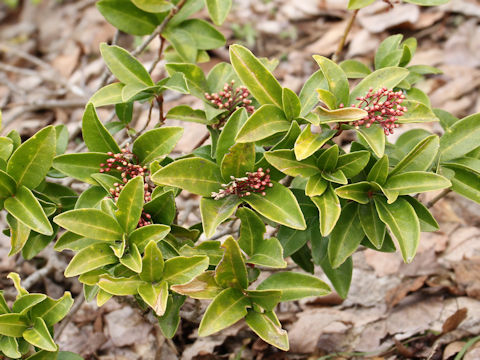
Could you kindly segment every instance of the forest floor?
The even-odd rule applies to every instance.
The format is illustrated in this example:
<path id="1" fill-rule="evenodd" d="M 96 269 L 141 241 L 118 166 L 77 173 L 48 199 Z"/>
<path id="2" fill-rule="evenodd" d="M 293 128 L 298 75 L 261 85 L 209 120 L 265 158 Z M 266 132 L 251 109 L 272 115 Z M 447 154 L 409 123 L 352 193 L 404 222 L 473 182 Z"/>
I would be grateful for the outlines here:
<path id="1" fill-rule="evenodd" d="M 400 254 L 385 254 L 363 249 L 354 255 L 355 268 L 350 293 L 344 302 L 336 295 L 279 305 L 279 318 L 289 334 L 291 348 L 290 352 L 281 352 L 261 341 L 241 322 L 216 335 L 200 339 L 197 335 L 198 312 L 205 308 L 205 303 L 193 302 L 187 304 L 178 334 L 171 341 L 164 338 L 156 325 L 146 320 L 139 311 L 127 304 L 111 300 L 100 309 L 93 303 L 80 303 L 81 285 L 74 279 L 65 280 L 63 273 L 69 254 L 55 255 L 51 245 L 30 261 L 8 256 L 9 240 L 2 234 L 0 240 L 0 288 L 11 294 L 11 283 L 5 277 L 11 271 L 19 272 L 31 291 L 42 291 L 56 298 L 67 289 L 77 298 L 78 310 L 63 326 L 58 341 L 61 349 L 76 352 L 88 359 L 114 360 L 199 359 L 453 359 L 469 340 L 480 334 L 480 207 L 458 196 L 449 195 L 437 203 L 433 211 L 441 226 L 440 232 L 423 234 L 417 257 L 410 265 L 403 264 Z M 100 42 L 113 40 L 115 29 L 107 23 L 96 9 L 94 0 L 62 1 L 46 0 L 36 5 L 26 0 L 16 9 L 10 10 L 0 3 L 0 107 L 3 113 L 2 133 L 16 128 L 25 139 L 42 127 L 51 124 L 66 124 L 73 141 L 69 151 L 78 151 L 81 138 L 79 134 L 84 105 L 100 83 L 104 67 L 98 48 Z M 428 78 L 418 86 L 430 95 L 433 107 L 440 107 L 460 117 L 480 111 L 480 3 L 476 0 L 453 0 L 447 5 L 428 9 L 409 4 L 396 4 L 392 10 L 382 1 L 360 12 L 348 38 L 342 58 L 354 58 L 371 65 L 374 52 L 380 41 L 390 34 L 399 33 L 417 38 L 419 45 L 413 63 L 437 66 L 444 74 Z M 298 91 L 306 78 L 316 70 L 311 54 L 332 56 L 350 17 L 345 0 L 238 0 L 222 29 L 229 43 L 242 42 L 258 55 L 279 58 L 280 62 L 275 74 L 283 85 Z M 206 130 L 198 124 L 182 124 L 187 130 L 174 152 L 181 154 L 191 151 Z M 199 220 L 195 197 L 183 194 L 178 198 L 179 218 L 192 224 Z M 211 53 L 211 61 L 202 65 L 206 71 L 220 61 L 228 61 L 228 52 L 225 48 Z M 141 40 L 121 33 L 118 45 L 132 50 Z M 141 57 L 147 64 L 153 61 L 159 44 L 154 41 Z M 170 95 L 167 109 L 181 102 L 197 106 L 197 100 Z M 480 342 L 470 347 L 464 358 L 470 360 L 480 359 Z M 136 125 L 142 127 L 146 120 L 148 109 L 139 107 L 135 112 Z M 111 110 L 100 109 L 99 117 L 107 120 Z M 157 80 L 162 76 L 161 63 L 152 77 Z M 440 126 L 428 125 L 429 130 L 440 132 Z M 432 193 L 422 200 L 428 201 L 438 194 Z"/>

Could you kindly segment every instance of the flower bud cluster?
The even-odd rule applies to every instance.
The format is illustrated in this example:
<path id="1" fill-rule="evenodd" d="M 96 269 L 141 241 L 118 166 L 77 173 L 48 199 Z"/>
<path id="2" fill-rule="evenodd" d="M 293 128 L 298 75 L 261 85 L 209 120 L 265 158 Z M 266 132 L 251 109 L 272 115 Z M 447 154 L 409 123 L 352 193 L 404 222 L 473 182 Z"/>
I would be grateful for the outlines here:
<path id="1" fill-rule="evenodd" d="M 406 107 L 401 105 L 405 98 L 405 95 L 400 91 L 395 92 L 384 87 L 375 92 L 371 87 L 365 96 L 355 98 L 361 102 L 358 104 L 352 104 L 351 106 L 363 109 L 369 114 L 362 119 L 351 123 L 351 124 L 357 128 L 362 125 L 365 125 L 368 129 L 372 124 L 376 123 L 380 124 L 383 128 L 386 135 L 393 134 L 395 128 L 400 127 L 397 122 L 399 117 L 403 116 L 407 109 Z"/>
<path id="2" fill-rule="evenodd" d="M 205 93 L 205 98 L 215 107 L 219 109 L 225 109 L 229 111 L 227 113 L 222 115 L 220 121 L 220 127 L 223 123 L 233 112 L 239 108 L 244 107 L 248 113 L 253 113 L 255 110 L 254 106 L 250 105 L 253 101 L 247 98 L 251 95 L 249 91 L 245 86 L 241 86 L 234 89 L 235 80 L 232 80 L 231 83 L 225 83 L 223 90 L 217 93 Z"/>
<path id="3" fill-rule="evenodd" d="M 129 180 L 139 176 L 143 177 L 144 181 L 144 202 L 149 202 L 152 198 L 152 189 L 148 181 L 149 171 L 147 167 L 136 164 L 133 163 L 136 157 L 128 148 L 129 144 L 127 143 L 125 148 L 121 150 L 121 153 L 114 154 L 113 152 L 108 152 L 107 155 L 111 157 L 105 163 L 101 163 L 99 173 L 106 173 L 115 170 L 119 172 L 122 180 L 121 182 L 115 182 L 109 190 L 112 199 L 117 202 L 121 191 Z M 143 211 L 137 227 L 141 227 L 152 224 L 151 219 L 151 215 Z"/>
<path id="4" fill-rule="evenodd" d="M 253 193 L 259 193 L 263 196 L 266 196 L 265 190 L 273 185 L 270 178 L 269 169 L 263 170 L 261 167 L 255 172 L 247 172 L 246 177 L 236 178 L 231 176 L 232 181 L 227 184 L 222 184 L 222 189 L 217 193 L 212 191 L 212 196 L 216 201 L 230 195 L 235 195 L 240 198 L 251 195 Z"/>

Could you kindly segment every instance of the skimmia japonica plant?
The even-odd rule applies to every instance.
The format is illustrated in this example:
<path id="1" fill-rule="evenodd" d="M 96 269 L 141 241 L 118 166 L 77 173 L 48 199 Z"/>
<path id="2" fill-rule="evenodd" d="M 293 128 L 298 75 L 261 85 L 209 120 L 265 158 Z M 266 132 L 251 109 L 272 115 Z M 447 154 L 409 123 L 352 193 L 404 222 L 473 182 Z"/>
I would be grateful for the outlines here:
<path id="1" fill-rule="evenodd" d="M 155 82 L 146 68 L 130 52 L 115 45 L 101 44 L 102 59 L 117 80 L 95 92 L 83 113 L 82 133 L 87 152 L 65 154 L 68 138 L 65 126 L 48 126 L 23 143 L 15 130 L 0 139 L 0 197 L 10 227 L 4 232 L 11 237 L 11 256 L 20 253 L 29 260 L 54 240 L 56 251 L 72 250 L 74 255 L 65 271 L 65 277 L 79 276 L 87 300 L 101 305 L 114 296 L 130 296 L 156 316 L 165 337 L 173 337 L 179 325 L 181 307 L 187 298 L 211 300 L 198 328 L 199 336 L 208 336 L 242 320 L 265 341 L 285 351 L 289 348 L 287 335 L 274 313 L 278 302 L 327 295 L 332 287 L 342 298 L 347 296 L 352 276 L 352 254 L 361 246 L 384 252 L 400 251 L 406 263 L 414 259 L 422 231 L 437 231 L 438 224 L 416 195 L 429 191 L 453 191 L 480 204 L 480 113 L 459 119 L 440 109 L 432 109 L 428 96 L 414 86 L 427 75 L 440 73 L 436 68 L 421 65 L 407 66 L 416 50 L 416 39 L 393 35 L 383 41 L 376 52 L 373 69 L 353 59 L 338 63 L 321 56 L 312 56 L 319 68 L 306 82 L 299 94 L 281 85 L 272 74 L 277 62 L 259 58 L 240 44 L 230 46 L 230 63 L 219 63 L 206 75 L 196 63 L 208 61 L 208 50 L 226 45 L 224 37 L 211 23 L 191 17 L 206 6 L 213 22 L 219 26 L 226 18 L 232 1 L 198 0 L 156 1 L 101 0 L 96 5 L 105 18 L 120 30 L 133 35 L 159 35 L 161 58 L 166 60 L 164 77 Z M 10 308 L 0 294 L 0 350 L 10 358 L 50 359 L 65 358 L 53 341 L 53 325 L 65 316 L 73 302 L 69 293 L 57 301 L 40 294 L 29 294 L 21 286 L 19 276 L 12 274 L 19 296 Z M 180 127 L 164 126 L 165 120 L 191 121 L 207 126 L 212 144 L 200 145 L 191 153 L 173 159 L 169 155 L 185 131 Z M 181 190 L 197 195 L 202 223 L 188 227 L 178 221 L 175 199 Z M 159 108 L 160 118 L 153 129 L 146 131 L 132 127 L 132 109 L 146 103 Z M 204 105 L 200 110 L 182 104 L 163 112 L 165 91 L 195 95 Z M 97 115 L 97 107 L 114 106 L 116 119 L 104 124 Z M 404 126 L 440 120 L 442 134 Z M 235 223 L 241 226 L 225 239 L 217 240 L 219 226 L 224 229 Z M 338 134 L 349 131 L 355 139 L 347 146 L 339 146 Z M 80 195 L 67 185 L 74 181 L 88 184 Z M 368 5 L 374 0 L 350 0 L 351 10 Z M 419 5 L 436 5 L 447 1 L 433 0 L 409 0 Z M 302 269 L 284 271 L 287 256 Z M 316 265 L 322 269 L 330 285 L 313 275 Z M 262 269 L 270 268 L 268 275 L 257 281 Z M 390 134 L 403 131 L 394 143 Z"/>

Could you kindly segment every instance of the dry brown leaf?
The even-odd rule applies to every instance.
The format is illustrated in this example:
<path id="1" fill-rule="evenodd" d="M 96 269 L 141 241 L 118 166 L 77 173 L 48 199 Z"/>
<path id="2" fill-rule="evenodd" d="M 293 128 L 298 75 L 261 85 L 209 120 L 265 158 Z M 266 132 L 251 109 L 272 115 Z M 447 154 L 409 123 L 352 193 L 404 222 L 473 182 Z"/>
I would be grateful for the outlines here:
<path id="1" fill-rule="evenodd" d="M 405 298 L 408 294 L 416 291 L 423 287 L 428 277 L 426 276 L 422 276 L 413 279 L 409 279 L 405 280 L 398 286 L 388 291 L 385 298 L 387 304 L 389 308 L 392 308 Z"/>
<path id="2" fill-rule="evenodd" d="M 458 310 L 453 314 L 447 318 L 442 327 L 442 333 L 444 334 L 454 330 L 457 329 L 460 324 L 466 319 L 468 312 L 467 308 L 462 308 Z"/>

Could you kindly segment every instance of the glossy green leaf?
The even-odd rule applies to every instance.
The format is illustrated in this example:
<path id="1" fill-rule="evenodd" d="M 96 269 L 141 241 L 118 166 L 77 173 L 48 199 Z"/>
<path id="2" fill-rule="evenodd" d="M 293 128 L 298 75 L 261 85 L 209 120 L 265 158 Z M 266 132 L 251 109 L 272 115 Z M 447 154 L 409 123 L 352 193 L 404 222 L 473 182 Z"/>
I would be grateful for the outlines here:
<path id="1" fill-rule="evenodd" d="M 300 115 L 301 109 L 301 105 L 300 100 L 296 93 L 291 90 L 287 88 L 283 88 L 282 93 L 282 98 L 283 108 L 285 115 L 287 119 L 292 120 Z"/>
<path id="2" fill-rule="evenodd" d="M 320 133 L 312 133 L 310 124 L 308 124 L 297 139 L 294 146 L 294 150 L 297 160 L 302 160 L 307 158 L 313 154 L 318 150 L 329 140 L 336 134 L 336 130 L 327 130 Z"/>
<path id="3" fill-rule="evenodd" d="M 415 198 L 410 196 L 404 196 L 403 199 L 407 200 L 414 209 L 417 216 L 419 220 L 420 226 L 420 230 L 423 232 L 432 232 L 436 231 L 440 229 L 439 225 L 435 219 L 426 206 L 425 206 Z"/>
<path id="4" fill-rule="evenodd" d="M 252 208 L 265 217 L 280 224 L 296 229 L 304 230 L 306 226 L 304 218 L 297 201 L 289 189 L 278 183 L 272 182 L 273 186 L 265 191 L 266 195 L 262 196 L 261 194 L 253 193 L 249 196 L 243 198 Z"/>
<path id="5" fill-rule="evenodd" d="M 163 281 L 158 284 L 148 284 L 150 283 L 141 284 L 138 288 L 138 292 L 142 299 L 146 303 L 152 308 L 157 316 L 161 316 L 165 313 L 167 305 L 168 297 L 168 283 L 165 281 Z"/>
<path id="6" fill-rule="evenodd" d="M 247 261 L 248 263 L 257 265 L 262 266 L 274 268 L 284 268 L 288 265 L 284 260 L 283 252 L 283 248 L 281 244 L 277 238 L 269 238 L 271 239 L 266 239 L 259 242 L 253 254 Z"/>
<path id="7" fill-rule="evenodd" d="M 309 177 L 319 173 L 320 171 L 317 166 L 314 158 L 310 158 L 300 161 L 297 160 L 293 150 L 276 150 L 267 152 L 264 155 L 267 161 L 276 168 L 280 171 L 287 175 L 295 177 L 298 176 Z"/>
<path id="8" fill-rule="evenodd" d="M 360 244 L 365 235 L 359 220 L 357 211 L 358 205 L 354 203 L 348 203 L 342 210 L 340 217 L 337 222 L 337 223 L 330 236 L 328 247 L 328 256 L 333 269 L 338 267 L 345 262 L 348 257 L 353 254 Z"/>
<path id="9" fill-rule="evenodd" d="M 444 177 L 438 174 L 419 171 L 409 171 L 411 172 L 406 172 L 389 177 L 384 187 L 388 190 L 398 192 L 399 195 L 406 195 L 414 193 L 424 192 L 442 189 L 450 187 L 451 185 L 450 181 Z"/>
<path id="10" fill-rule="evenodd" d="M 357 102 L 356 98 L 366 95 L 370 88 L 372 88 L 374 92 L 378 90 L 383 87 L 385 87 L 388 89 L 392 89 L 408 76 L 409 72 L 408 70 L 403 68 L 397 67 L 387 67 L 377 70 L 366 77 L 353 89 L 350 95 L 350 101 L 346 103 L 355 103 Z"/>
<path id="11" fill-rule="evenodd" d="M 155 282 L 160 281 L 163 275 L 164 262 L 162 253 L 154 240 L 150 240 L 145 248 L 143 257 L 142 262 L 142 270 L 140 274 L 141 279 L 147 282 Z"/>
<path id="12" fill-rule="evenodd" d="M 317 162 L 318 167 L 322 170 L 327 171 L 333 171 L 336 167 L 338 159 L 339 149 L 338 145 L 335 144 L 327 149 L 318 157 Z"/>
<path id="13" fill-rule="evenodd" d="M 110 151 L 114 153 L 120 153 L 120 149 L 110 133 L 100 121 L 92 103 L 88 103 L 85 110 L 82 121 L 82 131 L 83 139 L 88 149 L 93 152 L 103 152 L 105 153 Z"/>
<path id="14" fill-rule="evenodd" d="M 57 351 L 58 347 L 55 343 L 43 319 L 35 317 L 33 327 L 28 329 L 23 332 L 22 337 L 31 344 L 38 348 L 48 351 Z"/>
<path id="15" fill-rule="evenodd" d="M 180 256 L 167 260 L 165 263 L 163 277 L 164 280 L 168 281 L 168 283 L 173 285 L 180 284 L 184 284 L 190 281 L 197 276 L 207 269 L 209 264 L 209 260 L 207 256 L 198 256 L 186 257 Z"/>
<path id="16" fill-rule="evenodd" d="M 327 236 L 334 228 L 337 221 L 340 216 L 341 210 L 340 202 L 331 184 L 322 195 L 313 197 L 311 199 L 318 209 L 319 215 L 320 229 L 322 236 Z"/>
<path id="17" fill-rule="evenodd" d="M 0 316 L 0 335 L 15 337 L 21 337 L 23 333 L 28 327 L 28 323 L 26 318 L 18 314 L 4 314 Z"/>
<path id="18" fill-rule="evenodd" d="M 173 162 L 165 167 L 154 173 L 150 179 L 157 184 L 168 185 L 179 187 L 192 193 L 207 197 L 211 196 L 212 192 L 217 192 L 221 187 L 222 180 L 219 167 L 213 162 L 200 158 L 188 158 Z"/>
<path id="19" fill-rule="evenodd" d="M 393 204 L 388 204 L 385 198 L 381 197 L 374 197 L 374 199 L 378 214 L 380 218 L 388 227 L 397 240 L 401 250 L 404 261 L 408 263 L 412 261 L 416 252 L 420 238 L 420 226 L 418 218 L 413 207 L 403 198 L 398 198 Z"/>
<path id="20" fill-rule="evenodd" d="M 164 316 L 158 318 L 159 325 L 164 336 L 168 338 L 172 338 L 175 334 L 178 328 L 180 320 L 179 311 L 185 300 L 185 296 L 175 295 L 168 295 L 167 306 Z"/>
<path id="21" fill-rule="evenodd" d="M 208 12 L 213 22 L 218 26 L 222 24 L 225 20 L 229 12 L 232 5 L 232 0 L 205 0 Z"/>
<path id="22" fill-rule="evenodd" d="M 208 336 L 232 325 L 244 317 L 247 313 L 246 307 L 250 305 L 249 299 L 238 289 L 229 288 L 224 290 L 218 295 L 213 300 L 208 307 L 203 317 L 198 330 L 199 336 Z"/>
<path id="23" fill-rule="evenodd" d="M 323 178 L 321 174 L 317 174 L 312 176 L 308 179 L 305 190 L 305 194 L 310 197 L 319 196 L 323 194 L 327 188 L 328 185 L 328 181 L 327 181 Z"/>
<path id="24" fill-rule="evenodd" d="M 437 6 L 445 4 L 449 2 L 449 0 L 404 0 L 405 2 L 414 4 L 422 6 Z"/>
<path id="25" fill-rule="evenodd" d="M 336 99 L 335 95 L 328 90 L 322 89 L 316 89 L 316 91 L 318 95 L 318 99 L 324 104 L 325 104 L 328 109 L 335 109 L 336 107 Z"/>
<path id="26" fill-rule="evenodd" d="M 89 101 L 95 107 L 99 107 L 121 103 L 122 101 L 122 92 L 124 84 L 118 82 L 116 83 L 110 84 L 103 87 L 93 94 Z"/>
<path id="27" fill-rule="evenodd" d="M 182 135 L 184 130 L 180 127 L 160 127 L 162 128 L 153 129 L 144 133 L 135 140 L 133 144 L 132 151 L 138 158 L 141 164 L 149 164 L 154 160 L 162 158 L 171 152 Z"/>
<path id="28" fill-rule="evenodd" d="M 114 45 L 110 46 L 103 42 L 100 46 L 100 50 L 103 58 L 107 66 L 117 79 L 126 84 L 135 84 L 139 83 L 148 86 L 153 86 L 154 84 L 149 74 L 142 64 L 132 56 L 124 49 Z"/>
<path id="29" fill-rule="evenodd" d="M 355 176 L 363 170 L 368 163 L 370 158 L 370 152 L 363 150 L 357 151 L 342 155 L 340 155 L 338 159 L 336 168 L 344 173 L 347 178 L 351 178 Z"/>
<path id="30" fill-rule="evenodd" d="M 371 201 L 364 205 L 360 205 L 358 208 L 358 215 L 363 230 L 368 239 L 377 249 L 381 249 L 384 241 L 385 236 L 386 228 L 385 224 L 381 221 L 378 215 L 376 207 L 373 201 Z"/>
<path id="31" fill-rule="evenodd" d="M 158 13 L 165 12 L 171 10 L 174 6 L 171 2 L 164 0 L 132 0 L 135 6 L 144 11 L 154 13 Z"/>
<path id="32" fill-rule="evenodd" d="M 385 134 L 383 129 L 378 125 L 372 125 L 370 128 L 362 127 L 356 130 L 359 138 L 366 142 L 371 149 L 372 149 L 376 156 L 380 158 L 383 157 L 385 149 Z"/>
<path id="33" fill-rule="evenodd" d="M 124 232 L 118 223 L 114 218 L 100 210 L 94 209 L 78 209 L 65 212 L 59 215 L 54 218 L 55 223 L 68 230 L 77 234 L 94 239 L 106 241 L 113 241 L 120 240 Z"/>
<path id="34" fill-rule="evenodd" d="M 282 88 L 275 78 L 262 63 L 261 61 L 254 56 L 250 50 L 240 45 L 232 45 L 230 48 L 230 59 L 233 67 L 238 76 L 254 97 L 258 100 L 260 104 L 272 104 L 282 109 Z"/>
<path id="35" fill-rule="evenodd" d="M 322 56 L 314 55 L 313 57 L 319 66 L 324 75 L 327 80 L 329 86 L 329 90 L 334 94 L 337 100 L 337 106 L 341 104 L 347 105 L 349 97 L 349 85 L 347 77 L 343 70 L 336 64 L 332 61 Z"/>
<path id="36" fill-rule="evenodd" d="M 118 260 L 113 251 L 108 244 L 93 244 L 80 251 L 73 257 L 65 271 L 65 277 L 72 277 L 101 267 L 107 265 L 116 263 Z"/>
<path id="37" fill-rule="evenodd" d="M 56 150 L 56 146 L 55 127 L 49 126 L 41 130 L 31 137 L 16 149 L 9 159 L 6 172 L 16 181 L 19 186 L 24 185 L 28 188 L 34 189 L 44 180 L 47 173 L 50 169 Z"/>
<path id="38" fill-rule="evenodd" d="M 364 181 L 362 182 L 354 183 L 339 187 L 339 188 L 335 189 L 335 193 L 340 197 L 344 199 L 352 200 L 359 203 L 363 204 L 367 204 L 370 198 L 368 193 L 371 192 L 372 187 L 371 187 L 370 183 Z"/>
<path id="39" fill-rule="evenodd" d="M 240 231 L 240 235 L 238 241 L 239 246 L 246 254 L 250 256 L 254 254 L 256 250 L 263 240 L 263 236 L 266 231 L 266 228 L 262 220 L 255 212 L 250 209 L 246 207 L 242 207 L 237 210 L 236 215 L 241 221 Z"/>
<path id="40" fill-rule="evenodd" d="M 22 354 L 20 353 L 18 343 L 16 339 L 17 338 L 6 336 L 0 336 L 0 352 L 4 354 L 6 356 L 14 359 L 21 358 Z"/>
<path id="41" fill-rule="evenodd" d="M 253 142 L 261 140 L 280 132 L 285 132 L 289 130 L 290 126 L 290 122 L 286 117 L 284 111 L 275 105 L 267 104 L 262 106 L 249 117 L 238 133 L 236 139 L 237 142 Z"/>
<path id="42" fill-rule="evenodd" d="M 235 138 L 240 130 L 247 120 L 248 116 L 246 111 L 244 108 L 240 108 L 233 113 L 227 121 L 220 135 L 217 143 L 216 152 L 216 156 L 217 164 L 220 165 L 222 161 L 224 156 L 229 152 L 230 147 L 235 144 Z"/>
<path id="43" fill-rule="evenodd" d="M 15 195 L 10 197 L 5 200 L 4 205 L 5 209 L 14 217 L 32 230 L 45 235 L 51 235 L 53 232 L 53 228 L 40 204 L 29 189 L 24 186 L 20 186 Z"/>
<path id="44" fill-rule="evenodd" d="M 336 123 L 347 122 L 347 123 L 365 118 L 368 114 L 365 110 L 358 108 L 349 107 L 338 109 L 330 110 L 319 106 L 313 111 L 318 117 L 319 123 L 314 125 L 330 123 Z"/>
<path id="45" fill-rule="evenodd" d="M 189 122 L 193 122 L 203 124 L 210 124 L 206 117 L 204 110 L 196 110 L 187 105 L 180 105 L 170 109 L 166 115 L 167 119 L 184 121 Z"/>
<path id="46" fill-rule="evenodd" d="M 23 248 L 29 237 L 31 230 L 28 226 L 18 220 L 9 214 L 8 213 L 6 219 L 10 229 L 10 239 L 11 247 L 10 251 L 8 255 L 11 256 L 16 254 L 20 252 Z"/>
<path id="47" fill-rule="evenodd" d="M 188 87 L 191 94 L 205 101 L 205 93 L 208 89 L 207 88 L 207 84 L 205 76 L 201 68 L 196 65 L 192 64 L 178 63 L 170 63 L 165 66 L 168 73 L 171 75 L 175 74 L 177 72 L 182 72 L 187 80 Z"/>
<path id="48" fill-rule="evenodd" d="M 301 91 L 299 96 L 302 106 L 300 115 L 303 116 L 307 115 L 318 102 L 318 99 L 316 89 L 322 89 L 327 90 L 329 89 L 327 81 L 323 74 L 322 70 L 318 70 L 313 74 L 310 77 L 305 83 Z"/>
<path id="49" fill-rule="evenodd" d="M 30 310 L 30 314 L 33 319 L 37 317 L 43 319 L 47 326 L 52 326 L 57 323 L 61 321 L 69 312 L 74 302 L 70 292 L 66 291 L 62 297 L 56 300 L 49 297 L 40 303 L 36 305 Z"/>
<path id="50" fill-rule="evenodd" d="M 351 59 L 349 59 L 341 62 L 339 65 L 343 70 L 346 74 L 349 79 L 363 78 L 371 73 L 371 70 L 363 63 L 359 61 Z M 360 1 L 367 1 L 371 2 L 375 0 L 352 0 L 357 2 Z"/>
<path id="51" fill-rule="evenodd" d="M 222 246 L 225 248 L 225 252 L 221 261 L 218 265 L 216 269 L 215 279 L 218 285 L 225 288 L 231 288 L 246 289 L 248 286 L 247 272 L 240 248 L 237 242 L 230 235 L 224 242 Z"/>
<path id="52" fill-rule="evenodd" d="M 12 312 L 17 313 L 22 313 L 22 315 L 26 314 L 27 311 L 34 306 L 47 298 L 47 296 L 43 294 L 26 294 L 21 296 L 16 299 L 12 306 Z"/>
<path id="53" fill-rule="evenodd" d="M 132 243 L 129 247 L 129 252 L 125 254 L 119 259 L 120 263 L 126 267 L 130 270 L 134 272 L 139 273 L 142 271 L 142 257 L 136 245 Z"/>
<path id="54" fill-rule="evenodd" d="M 401 105 L 407 107 L 408 111 L 398 118 L 398 124 L 411 123 L 433 122 L 439 120 L 429 106 L 426 105 L 420 102 L 409 99 L 404 101 Z"/>
<path id="55" fill-rule="evenodd" d="M 200 201 L 200 208 L 201 216 L 205 234 L 206 238 L 211 238 L 214 234 L 217 228 L 221 223 L 229 218 L 235 211 L 237 207 L 241 202 L 239 198 L 235 196 L 230 196 L 218 200 L 203 198 Z"/>
<path id="56" fill-rule="evenodd" d="M 236 178 L 240 178 L 246 176 L 246 173 L 254 170 L 255 162 L 255 147 L 254 143 L 237 143 L 230 148 L 228 153 L 223 157 L 221 164 L 221 171 L 223 178 L 226 182 L 230 181 L 232 176 Z"/>
<path id="57" fill-rule="evenodd" d="M 93 185 L 97 185 L 97 182 L 90 175 L 99 173 L 101 163 L 105 163 L 109 156 L 104 153 L 76 153 L 74 154 L 66 154 L 55 157 L 53 163 L 53 167 L 57 170 L 66 175 L 76 179 Z"/>
<path id="58" fill-rule="evenodd" d="M 374 182 L 375 182 L 381 185 L 384 185 L 388 175 L 389 167 L 389 159 L 387 155 L 385 155 L 379 159 L 370 170 L 367 177 L 367 181 Z"/>
<path id="59" fill-rule="evenodd" d="M 14 194 L 16 190 L 17 185 L 15 180 L 8 174 L 0 169 L 0 198 L 5 198 Z"/>
<path id="60" fill-rule="evenodd" d="M 260 313 L 253 310 L 249 310 L 245 318 L 246 323 L 261 339 L 270 344 L 284 351 L 289 351 L 289 345 L 288 336 L 286 331 L 282 329 L 276 318 L 277 321 L 272 320 L 273 314 L 265 313 Z"/>
<path id="61" fill-rule="evenodd" d="M 424 171 L 428 170 L 434 161 L 436 157 L 439 147 L 439 137 L 435 135 L 432 135 L 420 141 L 394 168 L 390 173 L 390 176 L 392 176 L 399 173 L 411 171 Z"/>
<path id="62" fill-rule="evenodd" d="M 17 292 L 17 297 L 28 294 L 28 291 L 22 287 L 21 282 L 20 276 L 16 273 L 12 272 L 10 272 L 7 277 L 9 279 L 11 279 Z"/>
<path id="63" fill-rule="evenodd" d="M 137 229 L 131 233 L 130 233 L 129 237 L 129 241 L 137 246 L 140 252 L 143 252 L 148 243 L 153 240 L 156 243 L 161 240 L 165 238 L 170 231 L 170 227 L 165 225 L 157 224 L 152 224 Z"/>
<path id="64" fill-rule="evenodd" d="M 150 214 L 154 222 L 158 224 L 164 224 L 168 225 L 172 223 L 176 214 L 175 199 L 175 195 L 173 191 L 168 191 L 164 193 L 156 196 L 150 201 L 144 205 L 144 211 L 149 214 Z"/>
<path id="65" fill-rule="evenodd" d="M 289 301 L 298 300 L 306 297 L 315 296 L 324 296 L 330 293 L 330 287 L 322 281 L 316 277 L 306 274 L 291 272 L 279 272 L 271 275 L 265 280 L 257 286 L 257 290 L 281 290 L 282 294 L 281 301 Z"/>
<path id="66" fill-rule="evenodd" d="M 348 7 L 349 10 L 354 10 L 358 9 L 363 8 L 373 3 L 376 0 L 349 0 Z"/>
<path id="67" fill-rule="evenodd" d="M 446 130 L 444 135 L 440 138 L 440 152 L 441 160 L 445 161 L 460 157 L 473 150 L 478 146 L 478 140 L 480 136 L 480 114 L 474 114 L 462 119 Z"/>
<path id="68" fill-rule="evenodd" d="M 202 50 L 216 49 L 225 45 L 225 38 L 222 34 L 206 21 L 199 19 L 189 19 L 184 21 L 177 27 L 175 27 L 173 31 L 176 32 L 180 29 L 187 31 L 193 38 L 194 42 L 196 48 Z"/>
<path id="69" fill-rule="evenodd" d="M 101 14 L 107 19 L 107 21 L 120 30 L 133 35 L 148 35 L 152 33 L 158 24 L 158 18 L 153 14 L 141 10 L 129 1 L 117 0 L 101 0 L 96 5 Z"/>
<path id="70" fill-rule="evenodd" d="M 97 285 L 103 290 L 110 294 L 118 296 L 136 295 L 138 292 L 138 287 L 144 283 L 137 277 L 139 276 L 116 278 L 109 275 L 102 275 Z"/>
<path id="71" fill-rule="evenodd" d="M 142 213 L 144 201 L 144 188 L 143 177 L 138 176 L 126 182 L 127 183 L 121 191 L 116 204 L 118 209 L 115 213 L 116 218 L 118 222 L 123 229 L 125 233 L 129 234 L 136 228 L 140 219 Z"/>

